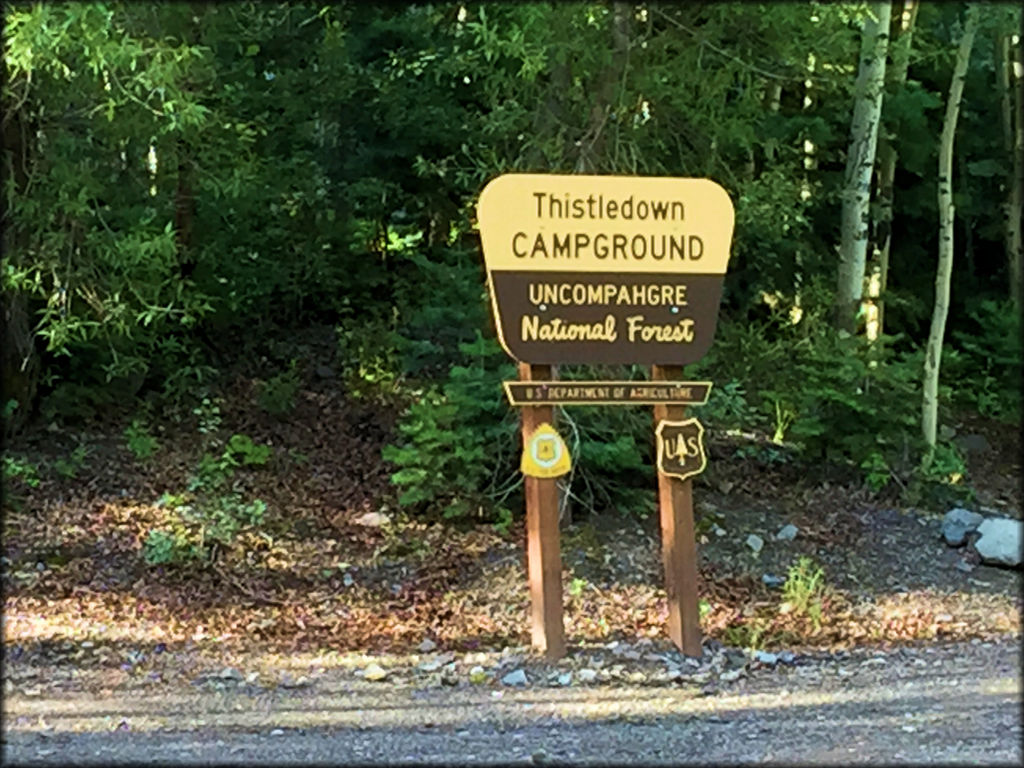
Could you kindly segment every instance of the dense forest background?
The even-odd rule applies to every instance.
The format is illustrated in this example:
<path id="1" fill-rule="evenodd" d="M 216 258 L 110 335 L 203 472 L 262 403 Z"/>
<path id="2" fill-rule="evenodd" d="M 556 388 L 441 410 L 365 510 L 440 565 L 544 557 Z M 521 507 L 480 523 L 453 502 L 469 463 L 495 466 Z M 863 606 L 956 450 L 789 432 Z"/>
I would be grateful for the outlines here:
<path id="1" fill-rule="evenodd" d="M 322 375 L 395 426 L 384 454 L 402 505 L 413 513 L 505 521 L 520 508 L 516 419 L 499 386 L 516 372 L 494 339 L 475 218 L 476 197 L 488 179 L 514 171 L 709 177 L 727 188 L 736 208 L 736 231 L 715 346 L 686 376 L 715 382 L 710 403 L 696 412 L 711 432 L 742 437 L 740 451 L 753 462 L 832 468 L 883 494 L 969 493 L 951 414 L 964 412 L 1011 422 L 1020 421 L 1020 292 L 1021 12 L 1015 4 L 865 3 L 154 3 L 8 3 L 4 18 L 3 404 L 7 439 L 87 424 L 111 424 L 141 458 L 156 449 L 156 424 L 178 418 L 208 424 L 233 370 L 250 371 L 264 412 L 287 421 L 303 381 Z M 650 409 L 574 408 L 559 415 L 578 462 L 566 495 L 585 510 L 654 508 Z M 863 95 L 865 32 L 884 5 L 891 12 L 869 214 L 862 295 L 852 330 L 836 320 L 843 205 L 848 197 L 853 106 Z M 970 22 L 973 32 L 953 148 L 953 268 L 940 369 L 938 439 L 933 447 L 922 432 L 922 391 L 940 248 L 938 156 L 958 48 Z M 328 360 L 299 353 L 301 343 L 329 327 L 336 353 Z M 259 464 L 252 442 L 233 440 L 209 455 Z M 647 377 L 640 367 L 623 371 L 562 369 L 563 378 Z M 6 456 L 8 477 L 22 471 Z"/>

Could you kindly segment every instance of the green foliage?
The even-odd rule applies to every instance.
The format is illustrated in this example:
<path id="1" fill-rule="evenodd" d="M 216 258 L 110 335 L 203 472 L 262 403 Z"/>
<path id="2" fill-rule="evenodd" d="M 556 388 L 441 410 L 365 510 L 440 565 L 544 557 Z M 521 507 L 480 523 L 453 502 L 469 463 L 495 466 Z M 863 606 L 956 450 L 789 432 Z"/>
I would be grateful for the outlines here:
<path id="1" fill-rule="evenodd" d="M 1021 376 L 1024 360 L 1022 356 L 1021 315 L 1008 301 L 982 300 L 968 313 L 973 326 L 970 332 L 954 331 L 953 336 L 960 354 L 944 361 L 943 379 L 951 385 L 956 398 L 973 406 L 984 416 L 1001 419 L 1011 423 L 1019 421 L 1021 412 Z"/>
<path id="2" fill-rule="evenodd" d="M 797 347 L 789 371 L 791 389 L 772 388 L 771 395 L 795 413 L 788 437 L 800 444 L 808 456 L 859 463 L 879 447 L 891 452 L 901 449 L 908 433 L 912 433 L 919 420 L 918 390 L 921 370 L 916 354 L 899 358 L 891 354 L 884 362 L 872 356 L 860 340 L 835 338 L 830 333 Z"/>
<path id="3" fill-rule="evenodd" d="M 208 436 L 213 434 L 219 429 L 222 422 L 222 418 L 220 408 L 222 401 L 220 398 L 212 398 L 204 396 L 199 405 L 194 408 L 192 412 L 197 417 L 198 423 L 198 430 L 201 435 Z"/>
<path id="4" fill-rule="evenodd" d="M 340 325 L 336 329 L 342 366 L 342 379 L 346 391 L 352 398 L 371 401 L 384 405 L 393 405 L 400 396 L 401 375 L 394 323 L 394 312 L 389 320 L 351 320 Z"/>
<path id="5" fill-rule="evenodd" d="M 83 443 L 79 443 L 66 458 L 64 457 L 57 458 L 54 462 L 54 468 L 60 476 L 67 479 L 71 479 L 75 478 L 80 470 L 85 466 L 86 460 L 91 452 L 87 445 Z"/>
<path id="6" fill-rule="evenodd" d="M 386 446 L 382 456 L 398 468 L 391 480 L 402 489 L 399 500 L 402 505 L 442 513 L 449 518 L 472 515 L 489 516 L 493 505 L 501 506 L 518 485 L 518 436 L 515 414 L 505 403 L 501 383 L 515 375 L 497 341 L 478 335 L 474 343 L 459 345 L 467 364 L 454 366 L 443 385 L 429 389 L 407 408 L 398 424 L 399 444 Z"/>
<path id="7" fill-rule="evenodd" d="M 143 553 L 145 561 L 152 565 L 158 565 L 182 563 L 198 557 L 197 549 L 190 541 L 187 529 L 180 524 L 174 526 L 171 530 L 163 529 L 150 529 L 143 544 Z"/>
<path id="8" fill-rule="evenodd" d="M 580 596 L 583 592 L 587 585 L 587 581 L 585 579 L 577 578 L 573 578 L 570 583 L 568 589 L 568 594 L 574 597 Z"/>
<path id="9" fill-rule="evenodd" d="M 924 457 L 921 464 L 921 472 L 924 478 L 928 481 L 951 486 L 963 483 L 967 473 L 965 458 L 960 450 L 955 444 L 945 441 L 941 441 L 936 444 L 934 451 Z"/>
<path id="10" fill-rule="evenodd" d="M 36 465 L 22 458 L 6 454 L 3 458 L 3 474 L 5 482 L 12 480 L 17 480 L 31 488 L 38 487 L 40 482 L 38 468 Z"/>
<path id="11" fill-rule="evenodd" d="M 700 419 L 705 425 L 724 430 L 733 429 L 741 430 L 753 427 L 756 421 L 760 421 L 754 408 L 750 405 L 744 384 L 737 379 L 733 378 L 720 385 L 714 382 L 707 403 L 699 409 Z"/>
<path id="12" fill-rule="evenodd" d="M 234 434 L 228 442 L 225 454 L 237 459 L 241 459 L 242 464 L 246 466 L 263 466 L 269 461 L 273 450 L 270 446 L 257 444 L 248 436 L 243 434 Z"/>
<path id="13" fill-rule="evenodd" d="M 144 460 L 153 456 L 159 448 L 159 443 L 156 437 L 151 434 L 141 419 L 134 419 L 128 427 L 124 430 L 123 435 L 128 448 L 138 461 Z"/>
<path id="14" fill-rule="evenodd" d="M 577 512 L 613 512 L 627 516 L 645 517 L 655 509 L 653 455 L 653 442 L 649 407 L 576 407 L 558 412 L 558 429 L 566 438 L 573 460 L 573 471 L 566 479 L 566 490 Z M 585 369 L 577 372 L 566 371 L 566 380 L 573 374 L 586 378 L 601 377 Z"/>
<path id="15" fill-rule="evenodd" d="M 710 354 L 694 371 L 728 383 L 713 388 L 708 404 L 699 412 L 713 427 L 725 427 L 751 441 L 735 454 L 767 463 L 826 460 L 861 467 L 871 488 L 881 489 L 891 472 L 912 473 L 923 448 L 918 437 L 921 358 L 917 351 L 897 353 L 894 344 L 871 348 L 861 338 L 840 338 L 814 318 L 818 305 L 810 295 L 805 301 L 805 316 L 800 325 L 794 325 L 781 306 L 766 323 L 722 323 Z M 939 395 L 948 403 L 949 391 L 943 387 Z"/>
<path id="16" fill-rule="evenodd" d="M 288 369 L 259 384 L 257 390 L 260 407 L 269 414 L 281 416 L 293 410 L 296 402 L 296 398 L 301 382 L 298 370 L 298 360 L 294 358 L 289 363 Z"/>
<path id="17" fill-rule="evenodd" d="M 859 465 L 864 474 L 865 483 L 871 490 L 877 493 L 884 489 L 888 484 L 891 478 L 892 471 L 882 454 L 875 450 L 867 456 Z"/>
<path id="18" fill-rule="evenodd" d="M 824 570 L 809 557 L 801 556 L 795 565 L 791 566 L 782 590 L 784 603 L 788 608 L 788 613 L 795 616 L 809 618 L 816 629 L 820 627 L 822 618 L 823 600 L 827 593 L 828 588 L 825 578 Z"/>
<path id="19" fill-rule="evenodd" d="M 211 562 L 223 551 L 235 549 L 242 545 L 244 539 L 259 532 L 267 507 L 261 499 L 246 500 L 234 481 L 236 468 L 265 466 L 273 455 L 271 446 L 257 444 L 247 435 L 234 434 L 219 454 L 207 452 L 202 455 L 184 493 L 163 495 L 156 505 L 166 510 L 164 527 L 150 529 L 144 544 L 144 558 L 151 564 L 184 563 L 194 561 Z"/>

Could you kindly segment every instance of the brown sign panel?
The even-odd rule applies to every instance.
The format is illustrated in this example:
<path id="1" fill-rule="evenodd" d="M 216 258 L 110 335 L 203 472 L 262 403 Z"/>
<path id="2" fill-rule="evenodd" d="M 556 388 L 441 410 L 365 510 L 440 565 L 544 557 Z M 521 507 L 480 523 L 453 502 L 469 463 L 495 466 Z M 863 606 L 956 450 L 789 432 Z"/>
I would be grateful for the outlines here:
<path id="1" fill-rule="evenodd" d="M 491 285 L 498 308 L 504 343 L 512 357 L 538 364 L 604 363 L 609 364 L 660 364 L 668 360 L 681 365 L 696 362 L 709 350 L 714 335 L 724 276 L 699 274 L 673 275 L 634 273 L 610 274 L 606 273 L 584 274 L 565 272 L 516 272 L 495 270 L 491 274 Z"/>
<path id="2" fill-rule="evenodd" d="M 682 405 L 702 405 L 707 402 L 712 382 L 578 381 L 540 382 L 521 382 L 511 381 L 504 383 L 507 397 L 512 406 L 545 405 L 647 405 L 660 403 Z"/>
<path id="3" fill-rule="evenodd" d="M 706 456 L 703 442 L 704 428 L 695 417 L 682 421 L 660 421 L 656 430 L 657 452 L 657 469 L 663 474 L 682 479 L 686 479 L 704 471 L 706 464 Z"/>
<path id="4" fill-rule="evenodd" d="M 727 193 L 711 180 L 650 177 L 580 176 L 509 174 L 493 179 L 482 191 L 477 211 L 499 341 L 513 358 L 535 364 L 605 363 L 610 364 L 690 364 L 706 354 L 714 334 L 733 228 L 733 208 Z"/>

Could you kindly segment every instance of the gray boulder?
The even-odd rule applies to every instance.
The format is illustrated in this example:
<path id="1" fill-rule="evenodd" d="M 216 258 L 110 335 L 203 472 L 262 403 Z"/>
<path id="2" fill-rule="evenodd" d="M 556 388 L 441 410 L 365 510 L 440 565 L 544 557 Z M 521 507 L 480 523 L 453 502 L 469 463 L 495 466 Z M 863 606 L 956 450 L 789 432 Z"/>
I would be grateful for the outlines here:
<path id="1" fill-rule="evenodd" d="M 1021 562 L 1022 530 L 1024 526 L 1023 521 L 1006 518 L 987 518 L 976 528 L 981 537 L 974 543 L 974 547 L 980 556 L 983 562 L 997 564 L 1012 567 L 1019 567 Z"/>
<path id="2" fill-rule="evenodd" d="M 942 537 L 949 546 L 958 547 L 964 544 L 968 533 L 975 531 L 985 518 L 981 515 L 962 508 L 954 508 L 945 515 L 942 525 Z"/>

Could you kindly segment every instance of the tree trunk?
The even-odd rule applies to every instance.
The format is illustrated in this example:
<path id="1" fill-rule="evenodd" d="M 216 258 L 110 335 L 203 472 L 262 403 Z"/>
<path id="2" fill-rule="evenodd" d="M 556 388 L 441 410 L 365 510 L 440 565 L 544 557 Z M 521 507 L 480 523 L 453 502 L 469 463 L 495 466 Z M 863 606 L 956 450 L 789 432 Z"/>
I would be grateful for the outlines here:
<path id="1" fill-rule="evenodd" d="M 862 295 L 866 257 L 870 192 L 882 103 L 891 10 L 891 1 L 870 3 L 868 17 L 864 24 L 849 148 L 842 199 L 841 238 L 835 311 L 837 328 L 853 334 L 856 329 L 856 313 Z"/>
<path id="2" fill-rule="evenodd" d="M 1022 208 L 1022 175 L 1024 171 L 1024 121 L 1020 115 L 1024 104 L 1024 77 L 1022 73 L 1021 42 L 1013 45 L 1010 33 L 998 34 L 995 59 L 999 90 L 1001 95 L 1004 144 L 1008 158 L 1007 195 L 1004 205 L 1004 230 L 1010 297 L 1016 309 L 1021 307 L 1022 277 L 1022 247 L 1021 220 L 1024 215 Z"/>
<path id="3" fill-rule="evenodd" d="M 33 325 L 34 302 L 26 292 L 10 288 L 0 293 L 0 308 L 2 312 L 2 328 L 0 352 L 0 408 L 5 408 L 10 399 L 16 401 L 17 407 L 4 422 L 5 436 L 9 437 L 18 431 L 34 409 L 42 368 Z M 30 168 L 35 149 L 32 138 L 36 132 L 20 110 L 13 110 L 4 115 L 2 135 L 6 157 L 2 168 L 11 180 L 15 195 L 21 194 L 29 186 Z M 4 228 L 3 239 L 5 263 L 14 265 L 27 258 L 28 232 L 12 223 L 9 210 L 3 217 Z"/>
<path id="4" fill-rule="evenodd" d="M 965 77 L 978 22 L 978 7 L 972 3 L 968 7 L 963 35 L 959 45 L 944 118 L 939 151 L 938 186 L 939 232 L 938 263 L 935 284 L 935 299 L 924 367 L 922 419 L 922 431 L 928 450 L 925 463 L 930 461 L 936 442 L 938 400 L 937 396 L 942 346 L 948 310 L 953 257 L 954 210 L 952 188 L 953 144 Z"/>
<path id="5" fill-rule="evenodd" d="M 869 308 L 866 332 L 869 341 L 874 341 L 884 333 L 884 296 L 887 289 L 890 256 L 894 193 L 894 179 L 898 153 L 889 136 L 883 131 L 880 136 L 878 149 L 880 162 L 878 188 L 879 200 L 879 213 L 874 236 L 876 258 L 871 266 L 867 289 L 873 307 Z M 919 0 L 905 0 L 902 15 L 892 20 L 893 39 L 892 66 L 887 73 L 887 79 L 893 90 L 903 89 L 907 81 L 914 23 L 920 6 Z"/>
<path id="6" fill-rule="evenodd" d="M 612 5 L 612 58 L 610 64 L 601 75 L 598 85 L 596 97 L 589 117 L 587 131 L 578 143 L 578 153 L 575 168 L 576 172 L 590 173 L 600 170 L 615 171 L 614 162 L 609 163 L 607 157 L 608 127 L 610 115 L 615 105 L 617 89 L 624 79 L 628 64 L 632 5 L 616 0 Z"/>

